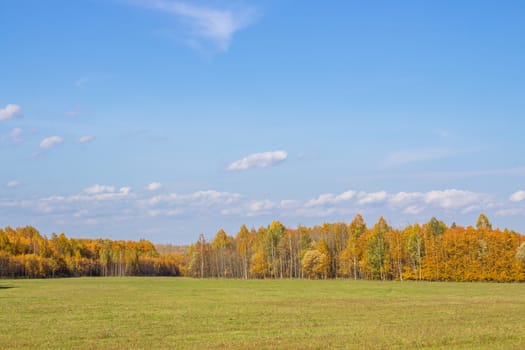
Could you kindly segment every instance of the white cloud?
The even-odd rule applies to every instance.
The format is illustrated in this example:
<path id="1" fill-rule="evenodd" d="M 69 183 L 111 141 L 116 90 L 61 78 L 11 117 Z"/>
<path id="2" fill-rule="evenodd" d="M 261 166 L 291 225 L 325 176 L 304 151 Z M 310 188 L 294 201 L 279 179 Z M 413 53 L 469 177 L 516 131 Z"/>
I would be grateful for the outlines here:
<path id="1" fill-rule="evenodd" d="M 246 215 L 249 216 L 265 215 L 270 213 L 273 208 L 277 207 L 275 203 L 269 200 L 258 200 L 254 201 L 251 201 L 247 206 L 247 210 Z"/>
<path id="2" fill-rule="evenodd" d="M 126 196 L 130 194 L 131 192 L 131 188 L 129 187 L 121 187 L 119 190 L 119 194 Z"/>
<path id="3" fill-rule="evenodd" d="M 109 186 L 96 184 L 90 187 L 84 189 L 83 192 L 88 194 L 93 195 L 105 193 L 111 193 L 115 192 L 115 188 L 113 186 Z"/>
<path id="4" fill-rule="evenodd" d="M 239 170 L 246 170 L 251 168 L 258 167 L 264 168 L 274 166 L 286 160 L 288 156 L 287 152 L 281 150 L 277 151 L 274 151 L 258 153 L 251 154 L 241 159 L 234 162 L 229 165 L 228 170 L 232 171 Z"/>
<path id="5" fill-rule="evenodd" d="M 266 199 L 264 200 L 252 200 L 241 204 L 237 206 L 229 207 L 224 208 L 220 210 L 221 215 L 230 216 L 236 215 L 237 216 L 255 217 L 258 216 L 269 215 L 273 213 L 273 210 L 279 206 L 274 202 Z"/>
<path id="6" fill-rule="evenodd" d="M 300 206 L 301 205 L 301 201 L 297 200 L 281 200 L 279 204 L 279 208 L 286 209 L 296 208 Z"/>
<path id="7" fill-rule="evenodd" d="M 455 209 L 470 206 L 474 204 L 478 204 L 483 201 L 482 195 L 468 191 L 459 190 L 453 189 L 437 191 L 432 191 L 425 193 L 424 198 L 424 202 L 430 205 L 436 206 L 445 209 Z"/>
<path id="8" fill-rule="evenodd" d="M 13 181 L 9 181 L 6 185 L 6 187 L 11 188 L 15 188 L 19 186 L 20 185 L 19 181 L 15 180 L 11 180 Z"/>
<path id="9" fill-rule="evenodd" d="M 85 135 L 87 136 L 82 136 L 78 139 L 78 143 L 83 144 L 91 142 L 95 140 L 96 138 L 97 137 L 93 136 Z"/>
<path id="10" fill-rule="evenodd" d="M 230 204 L 236 201 L 241 197 L 239 194 L 226 192 L 221 192 L 213 190 L 207 190 L 205 191 L 197 191 L 189 195 L 184 196 L 180 196 L 181 200 L 190 202 L 196 205 L 204 205 L 208 206 L 222 203 L 225 204 Z"/>
<path id="11" fill-rule="evenodd" d="M 220 50 L 225 51 L 229 48 L 232 40 L 235 33 L 253 23 L 258 15 L 254 9 L 245 7 L 233 9 L 219 9 L 196 5 L 191 2 L 160 0 L 152 0 L 150 1 L 141 1 L 145 5 L 164 12 L 172 14 L 183 21 L 189 27 L 189 39 L 192 44 L 200 47 L 204 43 L 208 42 L 212 44 Z"/>
<path id="12" fill-rule="evenodd" d="M 380 191 L 378 192 L 367 193 L 365 192 L 359 192 L 358 195 L 358 203 L 361 204 L 368 204 L 379 203 L 385 201 L 388 197 L 388 193 L 384 191 Z"/>
<path id="13" fill-rule="evenodd" d="M 405 204 L 420 200 L 422 198 L 423 198 L 424 194 L 419 192 L 399 192 L 396 194 L 391 196 L 389 200 L 390 203 L 394 205 L 405 205 Z"/>
<path id="14" fill-rule="evenodd" d="M 525 191 L 521 190 L 518 191 L 514 193 L 510 196 L 510 200 L 513 202 L 519 202 L 525 200 Z"/>
<path id="15" fill-rule="evenodd" d="M 55 146 L 64 142 L 64 140 L 62 137 L 56 136 L 52 136 L 46 138 L 41 141 L 40 146 L 41 149 L 49 149 Z"/>
<path id="16" fill-rule="evenodd" d="M 346 191 L 335 197 L 335 201 L 337 202 L 350 200 L 354 198 L 356 194 L 356 192 L 354 191 Z"/>
<path id="17" fill-rule="evenodd" d="M 521 216 L 525 215 L 525 208 L 509 208 L 505 209 L 502 209 L 497 211 L 496 214 L 498 216 Z"/>
<path id="18" fill-rule="evenodd" d="M 80 193 L 73 195 L 65 197 L 61 196 L 53 196 L 45 198 L 45 200 L 50 201 L 57 201 L 78 202 L 101 201 L 105 201 L 118 199 L 122 199 L 128 197 L 131 193 L 131 187 L 122 187 L 117 190 L 114 186 L 102 185 L 97 184 L 90 187 L 86 188 Z"/>
<path id="19" fill-rule="evenodd" d="M 336 197 L 332 194 L 323 194 L 318 197 L 318 198 L 307 201 L 305 205 L 307 207 L 322 206 L 326 204 L 332 203 Z"/>
<path id="20" fill-rule="evenodd" d="M 160 203 L 172 203 L 176 201 L 180 197 L 175 193 L 171 193 L 173 194 L 164 194 L 155 196 L 145 200 L 145 204 L 150 206 L 154 206 Z"/>
<path id="21" fill-rule="evenodd" d="M 268 224 L 268 220 L 280 219 L 287 225 L 306 224 L 318 224 L 320 220 L 349 222 L 358 212 L 368 218 L 384 215 L 394 220 L 396 224 L 404 224 L 413 220 L 431 216 L 451 218 L 458 222 L 474 213 L 484 212 L 488 214 L 501 216 L 522 215 L 525 209 L 516 204 L 514 209 L 506 198 L 498 199 L 486 194 L 454 189 L 437 190 L 425 192 L 400 192 L 391 194 L 385 191 L 374 192 L 354 191 L 347 191 L 336 194 L 327 193 L 304 199 L 289 199 L 246 197 L 238 193 L 205 190 L 183 193 L 165 193 L 161 187 L 155 192 L 150 192 L 147 187 L 135 193 L 129 187 L 100 184 L 96 184 L 81 190 L 75 194 L 57 194 L 41 197 L 33 196 L 9 200 L 9 195 L 15 196 L 24 195 L 13 191 L 6 191 L 6 196 L 0 200 L 0 210 L 10 215 L 15 212 L 22 213 L 23 217 L 35 217 L 36 222 L 44 217 L 57 223 L 61 220 L 66 223 L 82 224 L 83 220 L 96 218 L 101 225 L 110 225 L 123 220 L 136 223 L 138 228 L 143 220 L 182 222 L 191 220 L 197 222 L 221 222 L 220 215 L 229 216 L 228 222 L 244 222 L 255 226 Z"/>
<path id="22" fill-rule="evenodd" d="M 3 121 L 11 119 L 14 117 L 19 116 L 22 114 L 22 110 L 21 110 L 20 106 L 19 106 L 15 104 L 7 104 L 4 108 L 0 108 L 0 121 Z"/>
<path id="23" fill-rule="evenodd" d="M 241 198 L 241 194 L 226 192 L 221 192 L 213 190 L 207 190 L 205 191 L 198 191 L 188 194 L 183 195 L 175 193 L 167 194 L 162 194 L 146 199 L 143 203 L 149 206 L 153 206 L 161 204 L 174 205 L 203 206 L 221 205 L 219 204 L 228 205 L 236 202 Z"/>
<path id="24" fill-rule="evenodd" d="M 158 182 L 152 182 L 146 186 L 146 189 L 150 191 L 154 191 L 158 190 L 162 188 L 162 184 Z"/>
<path id="25" fill-rule="evenodd" d="M 289 200 L 281 201 L 278 207 L 285 215 L 312 217 L 321 217 L 325 215 L 344 215 L 366 211 L 383 213 L 387 210 L 409 215 L 415 215 L 433 207 L 433 211 L 454 209 L 463 214 L 482 210 L 493 209 L 495 205 L 492 199 L 486 195 L 467 191 L 448 189 L 449 190 L 422 192 L 399 192 L 392 195 L 385 191 L 369 192 L 346 191 L 339 195 L 329 194 L 322 194 L 316 198 L 303 201 Z"/>
<path id="26" fill-rule="evenodd" d="M 341 202 L 348 201 L 352 199 L 356 196 L 356 191 L 347 191 L 338 195 L 330 194 L 332 193 L 324 194 L 320 195 L 318 198 L 307 201 L 305 205 L 307 207 L 321 206 L 328 205 L 333 205 Z"/>

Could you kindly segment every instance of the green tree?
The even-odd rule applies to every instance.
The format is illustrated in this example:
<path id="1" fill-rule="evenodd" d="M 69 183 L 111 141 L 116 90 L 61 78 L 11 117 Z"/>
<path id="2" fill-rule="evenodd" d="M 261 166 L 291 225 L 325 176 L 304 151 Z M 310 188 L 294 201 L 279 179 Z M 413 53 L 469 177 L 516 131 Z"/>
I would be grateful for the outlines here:
<path id="1" fill-rule="evenodd" d="M 431 219 L 426 225 L 427 232 L 435 237 L 444 234 L 447 228 L 446 224 L 442 221 L 437 220 L 434 216 Z"/>
<path id="2" fill-rule="evenodd" d="M 479 230 L 492 230 L 492 225 L 486 215 L 482 213 L 479 216 L 476 223 L 476 228 Z"/>
<path id="3" fill-rule="evenodd" d="M 371 230 L 367 240 L 368 246 L 368 261 L 372 276 L 372 278 L 378 278 L 382 280 L 386 279 L 387 266 L 386 261 L 388 246 L 386 238 L 386 234 L 391 230 L 391 228 L 383 217 L 381 217 Z"/>

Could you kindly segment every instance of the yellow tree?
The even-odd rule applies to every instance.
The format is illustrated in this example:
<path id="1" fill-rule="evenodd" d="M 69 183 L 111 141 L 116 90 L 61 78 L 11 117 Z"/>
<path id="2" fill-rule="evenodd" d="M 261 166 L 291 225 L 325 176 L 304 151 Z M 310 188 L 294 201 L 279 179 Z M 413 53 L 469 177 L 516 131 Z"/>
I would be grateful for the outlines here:
<path id="1" fill-rule="evenodd" d="M 361 238 L 367 230 L 366 223 L 360 214 L 357 214 L 350 224 L 348 232 L 348 238 L 345 249 L 341 253 L 341 258 L 340 273 L 344 276 L 349 276 L 355 279 L 355 280 L 361 277 L 358 269 L 358 265 L 363 253 L 359 242 Z"/>
<path id="2" fill-rule="evenodd" d="M 249 275 L 249 262 L 250 256 L 251 240 L 250 233 L 247 228 L 246 225 L 242 225 L 235 239 L 237 251 L 240 257 L 241 264 L 242 276 L 245 279 L 247 279 Z"/>
<path id="3" fill-rule="evenodd" d="M 440 273 L 442 266 L 444 256 L 443 251 L 442 236 L 445 232 L 447 228 L 445 224 L 434 217 L 432 217 L 430 221 L 423 226 L 424 244 L 425 251 L 424 254 L 425 256 L 422 262 L 422 273 L 423 279 L 432 280 L 437 280 L 441 279 Z"/>
<path id="4" fill-rule="evenodd" d="M 256 278 L 265 278 L 269 275 L 270 267 L 265 257 L 264 247 L 260 246 L 255 252 L 252 256 L 250 260 L 250 275 Z"/>
<path id="5" fill-rule="evenodd" d="M 270 268 L 270 272 L 273 278 L 279 277 L 282 278 L 284 274 L 283 263 L 282 257 L 279 253 L 278 248 L 279 243 L 283 237 L 286 229 L 283 224 L 278 221 L 273 221 L 270 225 L 266 231 L 265 242 L 265 255 L 269 264 Z"/>
<path id="6" fill-rule="evenodd" d="M 305 252 L 301 261 L 302 268 L 304 276 L 311 279 L 311 278 L 318 279 L 320 278 L 327 279 L 330 268 L 329 250 L 327 245 L 325 241 L 321 240 L 320 244 L 313 244 L 315 246 Z"/>
<path id="7" fill-rule="evenodd" d="M 406 256 L 406 250 L 404 242 L 403 232 L 399 230 L 391 230 L 386 234 L 388 250 L 387 255 L 389 259 L 389 265 L 387 269 L 392 275 L 391 277 L 397 280 L 403 280 L 403 273 L 405 264 Z"/>
<path id="8" fill-rule="evenodd" d="M 211 247 L 215 258 L 215 275 L 218 277 L 231 277 L 232 268 L 231 265 L 231 251 L 233 241 L 231 237 L 222 229 L 220 229 L 211 243 Z"/>

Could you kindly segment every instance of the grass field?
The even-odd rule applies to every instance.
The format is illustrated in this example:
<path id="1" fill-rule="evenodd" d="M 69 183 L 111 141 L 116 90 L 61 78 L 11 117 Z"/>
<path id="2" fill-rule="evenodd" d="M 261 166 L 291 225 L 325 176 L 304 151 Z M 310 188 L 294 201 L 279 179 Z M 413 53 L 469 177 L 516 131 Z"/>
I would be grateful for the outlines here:
<path id="1" fill-rule="evenodd" d="M 201 280 L 181 278 L 82 278 L 35 280 L 0 280 L 0 349 L 211 349 L 216 348 L 265 349 L 283 348 L 306 349 L 345 348 L 368 349 L 417 349 L 424 348 L 447 349 L 525 349 L 525 284 L 393 282 L 278 280 Z"/>

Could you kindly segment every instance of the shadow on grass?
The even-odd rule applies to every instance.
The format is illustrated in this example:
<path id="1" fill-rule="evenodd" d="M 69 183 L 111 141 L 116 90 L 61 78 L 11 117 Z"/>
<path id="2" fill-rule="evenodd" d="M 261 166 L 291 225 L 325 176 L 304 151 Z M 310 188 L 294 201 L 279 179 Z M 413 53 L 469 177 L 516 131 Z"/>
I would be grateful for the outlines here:
<path id="1" fill-rule="evenodd" d="M 0 285 L 0 290 L 4 289 L 8 289 L 15 288 L 14 286 Z"/>

